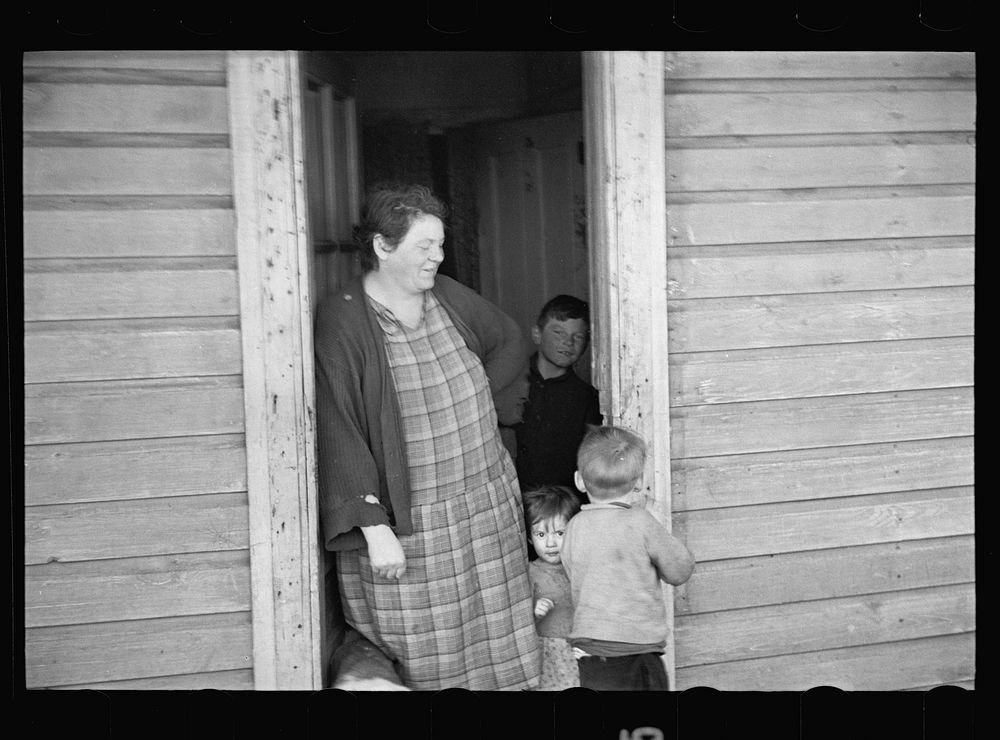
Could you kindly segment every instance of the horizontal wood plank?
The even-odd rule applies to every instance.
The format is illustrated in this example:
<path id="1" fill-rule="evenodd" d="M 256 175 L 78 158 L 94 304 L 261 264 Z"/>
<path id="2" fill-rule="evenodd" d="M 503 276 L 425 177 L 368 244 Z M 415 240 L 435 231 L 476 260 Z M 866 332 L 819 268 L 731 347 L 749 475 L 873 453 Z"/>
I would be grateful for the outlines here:
<path id="1" fill-rule="evenodd" d="M 903 690 L 908 691 L 920 691 L 924 692 L 932 690 L 939 687 L 955 687 L 971 691 L 975 691 L 975 683 L 974 679 L 963 681 L 954 681 L 949 683 L 928 685 L 924 686 L 909 687 Z"/>
<path id="2" fill-rule="evenodd" d="M 977 139 L 975 132 L 959 131 L 952 132 L 935 131 L 931 132 L 890 132 L 803 134 L 780 134 L 749 137 L 741 136 L 679 137 L 669 135 L 664 138 L 667 152 L 685 149 L 744 149 L 751 147 L 781 148 L 786 147 L 800 148 L 817 147 L 878 147 L 901 148 L 915 146 L 975 146 Z M 66 137 L 66 134 L 46 134 L 52 137 Z M 39 135 L 25 134 L 25 139 L 32 138 Z M 806 79 L 803 84 L 811 84 Z"/>
<path id="3" fill-rule="evenodd" d="M 28 51 L 23 56 L 23 66 L 27 69 L 42 67 L 96 68 L 157 69 L 181 69 L 225 72 L 226 66 L 226 51 L 188 49 L 186 50 L 116 50 L 112 51 L 92 50 L 66 50 Z"/>
<path id="4" fill-rule="evenodd" d="M 964 536 L 878 544 L 834 549 L 797 552 L 704 562 L 697 565 L 695 575 L 686 583 L 674 589 L 675 615 L 685 615 L 834 598 L 972 582 L 975 578 L 975 553 L 973 536 Z"/>
<path id="5" fill-rule="evenodd" d="M 679 191 L 715 191 L 903 185 L 975 182 L 976 148 L 970 144 L 899 146 L 813 146 L 771 148 L 755 143 L 750 138 L 745 148 L 688 148 L 668 151 L 666 158 L 666 185 L 668 193 Z"/>
<path id="6" fill-rule="evenodd" d="M 25 441 L 26 445 L 73 442 L 92 442 L 140 438 L 227 434 L 242 434 L 244 425 L 243 392 L 241 378 L 232 376 L 221 376 L 216 378 L 139 381 L 40 384 L 25 386 Z"/>
<path id="7" fill-rule="evenodd" d="M 728 93 L 766 95 L 780 93 L 870 93 L 893 94 L 918 91 L 961 91 L 972 92 L 976 90 L 976 80 L 972 77 L 943 78 L 937 77 L 914 77 L 896 78 L 874 77 L 834 78 L 782 77 L 778 78 L 754 78 L 684 79 L 666 78 L 664 88 L 665 95 L 692 94 L 715 94 Z"/>
<path id="8" fill-rule="evenodd" d="M 974 485 L 974 437 L 960 437 L 721 456 L 672 460 L 671 480 L 673 492 L 672 507 L 674 511 L 709 509 L 755 504 L 817 499 L 932 488 L 941 488 Z"/>
<path id="9" fill-rule="evenodd" d="M 822 500 L 817 502 L 797 502 L 678 513 L 673 514 L 673 530 L 687 545 L 698 562 L 882 543 L 968 535 L 974 532 L 974 500 L 972 487 L 960 487 Z"/>
<path id="10" fill-rule="evenodd" d="M 242 434 L 47 445 L 25 446 L 25 505 L 29 506 L 246 491 L 246 443 Z"/>
<path id="11" fill-rule="evenodd" d="M 124 269 L 116 270 L 112 264 L 98 266 L 66 264 L 62 270 L 27 271 L 24 276 L 25 321 L 163 317 L 174 316 L 237 316 L 239 311 L 236 270 L 208 265 L 191 265 L 189 269 Z M 28 270 L 34 265 L 25 265 Z"/>
<path id="12" fill-rule="evenodd" d="M 975 585 L 970 583 L 911 590 L 799 602 L 684 616 L 676 620 L 676 666 L 681 667 L 929 637 L 975 630 Z"/>
<path id="13" fill-rule="evenodd" d="M 26 259 L 47 258 L 235 256 L 235 227 L 233 210 L 216 209 L 194 210 L 107 210 L 24 210 L 24 255 Z"/>
<path id="14" fill-rule="evenodd" d="M 708 405 L 676 408 L 671 413 L 671 458 L 697 457 L 792 449 L 878 443 L 972 435 L 974 427 L 974 389 L 967 388 L 903 391 L 898 392 Z"/>
<path id="15" fill-rule="evenodd" d="M 202 195 L 63 195 L 24 196 L 24 211 L 81 211 L 176 210 L 204 211 L 209 210 L 231 210 L 233 206 L 232 196 L 206 194 Z"/>
<path id="16" fill-rule="evenodd" d="M 239 613 L 51 627 L 27 629 L 25 635 L 26 684 L 29 689 L 78 684 L 246 669 L 252 667 L 252 642 L 250 613 Z"/>
<path id="17" fill-rule="evenodd" d="M 154 149 L 158 148 L 179 149 L 229 149 L 230 139 L 227 134 L 182 134 L 79 132 L 27 132 L 22 135 L 23 148 L 74 148 L 78 149 L 101 148 L 132 149 Z"/>
<path id="18" fill-rule="evenodd" d="M 250 570 L 248 549 L 215 553 L 206 552 L 102 561 L 56 562 L 27 566 L 25 578 L 25 627 L 33 627 L 246 611 L 250 610 Z"/>
<path id="19" fill-rule="evenodd" d="M 241 374 L 242 368 L 240 329 L 237 318 L 187 318 L 108 321 L 30 322 L 25 325 L 24 344 L 24 375 L 26 383 Z"/>
<path id="20" fill-rule="evenodd" d="M 812 79 L 835 78 L 975 78 L 975 55 L 969 52 L 843 51 L 677 51 L 665 53 L 665 76 L 672 79 L 779 78 L 805 78 Z"/>
<path id="21" fill-rule="evenodd" d="M 668 308 L 670 353 L 697 352 L 836 343 L 972 336 L 974 332 L 974 289 L 970 287 L 945 287 L 889 291 L 868 291 L 754 296 L 672 301 Z"/>
<path id="22" fill-rule="evenodd" d="M 671 203 L 676 205 L 693 204 L 732 204 L 745 203 L 764 204 L 809 203 L 834 201 L 865 202 L 870 200 L 885 201 L 901 200 L 906 201 L 921 199 L 926 203 L 933 198 L 973 197 L 975 193 L 975 183 L 944 183 L 940 184 L 891 185 L 877 186 L 845 186 L 818 188 L 786 188 L 716 191 L 678 191 L 671 194 Z M 26 198 L 27 204 L 37 198 Z M 887 207 L 892 208 L 892 204 L 888 202 Z"/>
<path id="23" fill-rule="evenodd" d="M 763 94 L 728 93 L 712 94 L 669 94 L 665 96 L 666 125 L 672 136 L 744 135 L 895 131 L 971 131 L 975 129 L 976 95 L 970 91 L 918 91 L 880 92 L 799 92 Z"/>
<path id="24" fill-rule="evenodd" d="M 115 558 L 125 558 L 245 549 L 249 545 L 247 498 L 245 492 L 210 495 L 28 507 L 25 511 L 25 565 Z"/>
<path id="25" fill-rule="evenodd" d="M 667 251 L 668 295 L 672 300 L 750 295 L 960 286 L 974 285 L 975 255 L 974 239 L 970 235 L 902 240 L 873 240 L 726 246 L 674 247 Z"/>
<path id="26" fill-rule="evenodd" d="M 673 353 L 670 358 L 671 407 L 773 399 L 969 386 L 974 385 L 974 340 L 971 336 L 948 338 L 769 348 L 721 352 Z"/>
<path id="27" fill-rule="evenodd" d="M 172 85 L 27 83 L 23 87 L 23 130 L 28 131 L 65 131 L 84 132 L 115 131 L 141 133 L 229 133 L 226 87 L 216 87 Z"/>
<path id="28" fill-rule="evenodd" d="M 53 689 L 70 690 L 81 690 L 85 689 L 102 690 L 106 689 L 119 690 L 190 690 L 213 689 L 219 691 L 250 691 L 254 689 L 253 669 L 245 669 L 202 673 L 173 675 L 117 681 L 90 682 L 74 685 L 52 687 Z"/>
<path id="29" fill-rule="evenodd" d="M 975 633 L 966 633 L 791 655 L 690 667 L 677 670 L 677 689 L 681 691 L 698 686 L 707 686 L 723 691 L 799 691 L 818 686 L 831 686 L 845 690 L 862 691 L 888 691 L 928 685 L 951 684 L 975 678 Z"/>
<path id="30" fill-rule="evenodd" d="M 47 83 L 52 84 L 182 85 L 188 87 L 193 86 L 220 87 L 226 85 L 226 76 L 224 71 L 218 71 L 163 69 L 52 67 L 24 68 L 22 79 L 25 84 Z"/>
<path id="31" fill-rule="evenodd" d="M 23 150 L 23 191 L 25 195 L 94 194 L 102 195 L 193 194 L 230 195 L 232 191 L 232 172 L 231 155 L 228 149 L 194 148 L 126 148 L 28 147 Z"/>
<path id="32" fill-rule="evenodd" d="M 883 239 L 967 235 L 975 234 L 975 196 L 966 194 L 829 199 L 821 197 L 822 191 L 800 191 L 811 199 L 733 202 L 679 203 L 667 197 L 668 245 L 673 246 L 863 239 Z"/>

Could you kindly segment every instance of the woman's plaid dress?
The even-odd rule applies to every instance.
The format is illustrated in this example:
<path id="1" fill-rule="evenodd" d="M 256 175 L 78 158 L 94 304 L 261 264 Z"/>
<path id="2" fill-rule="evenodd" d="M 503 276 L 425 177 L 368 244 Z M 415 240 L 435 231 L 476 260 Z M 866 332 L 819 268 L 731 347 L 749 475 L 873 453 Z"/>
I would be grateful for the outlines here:
<path id="1" fill-rule="evenodd" d="M 460 686 L 472 690 L 523 689 L 537 686 L 540 669 L 540 651 L 534 626 L 520 494 L 513 465 L 500 439 L 492 398 L 481 360 L 469 350 L 441 304 L 427 292 L 422 323 L 415 330 L 401 325 L 387 308 L 371 300 L 385 335 L 385 343 L 401 413 L 410 480 L 413 534 L 399 537 L 406 559 L 406 573 L 399 581 L 374 575 L 365 549 L 338 553 L 337 567 L 346 620 L 400 665 L 402 678 L 409 688 L 431 690 Z"/>

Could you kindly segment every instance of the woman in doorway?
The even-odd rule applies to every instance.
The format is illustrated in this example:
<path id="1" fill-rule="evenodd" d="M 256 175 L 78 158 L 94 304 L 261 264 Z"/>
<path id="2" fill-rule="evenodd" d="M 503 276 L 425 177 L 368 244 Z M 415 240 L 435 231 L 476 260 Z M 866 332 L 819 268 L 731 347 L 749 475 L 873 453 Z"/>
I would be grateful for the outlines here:
<path id="1" fill-rule="evenodd" d="M 445 205 L 425 187 L 378 187 L 367 200 L 360 236 L 362 276 L 320 305 L 316 321 L 317 405 L 321 510 L 325 546 L 337 554 L 337 575 L 346 621 L 393 660 L 407 688 L 433 690 L 454 687 L 482 690 L 534 688 L 539 680 L 539 655 L 524 545 L 523 514 L 514 467 L 500 438 L 493 396 L 521 378 L 525 368 L 520 332 L 515 322 L 473 291 L 436 272 L 443 258 Z"/>

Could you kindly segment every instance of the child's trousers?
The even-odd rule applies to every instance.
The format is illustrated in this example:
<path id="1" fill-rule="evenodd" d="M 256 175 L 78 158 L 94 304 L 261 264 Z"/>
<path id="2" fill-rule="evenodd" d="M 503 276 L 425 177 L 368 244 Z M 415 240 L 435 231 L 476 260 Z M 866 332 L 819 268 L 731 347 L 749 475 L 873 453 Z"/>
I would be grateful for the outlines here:
<path id="1" fill-rule="evenodd" d="M 578 660 L 581 687 L 602 691 L 669 691 L 668 678 L 660 654 L 656 653 L 644 653 L 633 655 L 611 657 L 593 656 L 582 657 Z"/>

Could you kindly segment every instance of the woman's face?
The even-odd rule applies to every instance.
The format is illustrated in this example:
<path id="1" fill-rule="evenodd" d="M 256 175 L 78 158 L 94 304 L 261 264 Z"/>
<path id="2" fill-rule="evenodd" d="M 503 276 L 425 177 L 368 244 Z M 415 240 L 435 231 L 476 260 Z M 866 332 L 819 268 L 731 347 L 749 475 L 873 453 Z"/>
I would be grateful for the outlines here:
<path id="1" fill-rule="evenodd" d="M 438 267 L 443 260 L 444 227 L 440 218 L 424 213 L 414 221 L 406 235 L 392 251 L 387 251 L 385 243 L 381 236 L 377 235 L 375 239 L 376 252 L 379 257 L 379 273 L 403 292 L 409 294 L 423 293 L 433 287 Z"/>

